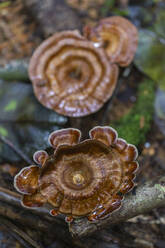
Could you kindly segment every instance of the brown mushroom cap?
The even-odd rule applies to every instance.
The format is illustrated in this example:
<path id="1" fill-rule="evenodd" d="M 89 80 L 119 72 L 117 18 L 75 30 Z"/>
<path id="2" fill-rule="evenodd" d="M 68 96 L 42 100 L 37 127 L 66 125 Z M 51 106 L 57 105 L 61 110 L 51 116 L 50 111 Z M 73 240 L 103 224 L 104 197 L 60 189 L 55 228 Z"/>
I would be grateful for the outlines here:
<path id="1" fill-rule="evenodd" d="M 39 101 L 45 106 L 52 109 L 61 114 L 68 116 L 75 116 L 73 117 L 89 115 L 99 110 L 102 106 L 111 96 L 116 85 L 118 73 L 118 67 L 109 63 L 108 59 L 103 49 L 99 49 L 95 48 L 92 42 L 88 41 L 77 31 L 66 31 L 57 33 L 42 43 L 35 51 L 31 59 L 29 69 L 29 75 L 32 82 L 35 94 Z"/>
<path id="2" fill-rule="evenodd" d="M 119 16 L 113 16 L 115 17 L 111 17 L 100 20 L 100 22 L 93 28 L 86 26 L 84 29 L 84 35 L 90 40 L 94 42 L 95 46 L 104 48 L 111 62 L 119 64 L 119 65 L 124 67 L 129 65 L 132 61 L 136 51 L 138 42 L 138 33 L 137 29 L 131 22 L 124 18 Z"/>
<path id="3" fill-rule="evenodd" d="M 49 157 L 46 151 L 42 150 L 35 152 L 33 156 L 33 159 L 37 164 L 42 165 L 43 165 L 48 158 Z"/>
<path id="4" fill-rule="evenodd" d="M 74 145 L 78 143 L 79 143 L 81 136 L 81 132 L 79 130 L 72 128 L 66 128 L 68 129 L 63 129 L 52 132 L 49 136 L 48 141 L 49 139 L 49 144 L 55 149 L 57 149 L 59 145 Z"/>
<path id="5" fill-rule="evenodd" d="M 107 127 L 95 127 L 90 132 L 90 139 L 84 141 L 78 144 L 80 133 L 77 129 L 65 129 L 53 132 L 49 139 L 55 146 L 56 152 L 51 156 L 45 160 L 41 168 L 33 166 L 27 167 L 20 172 L 15 178 L 15 185 L 17 189 L 24 194 L 23 201 L 23 205 L 29 207 L 38 207 L 42 205 L 46 202 L 50 203 L 52 206 L 58 210 L 55 214 L 59 212 L 74 217 L 89 215 L 88 220 L 94 220 L 103 217 L 120 207 L 123 195 L 133 188 L 134 184 L 135 172 L 139 166 L 136 161 L 137 155 L 137 150 L 133 145 L 127 144 L 125 140 L 118 138 L 117 132 L 113 128 Z M 67 144 L 64 144 L 64 134 L 67 139 Z M 44 154 L 40 151 L 38 154 Z"/>
<path id="6" fill-rule="evenodd" d="M 61 146 L 57 151 L 54 158 L 50 158 L 50 160 L 44 168 L 40 177 L 40 188 L 47 183 L 47 187 L 51 189 L 51 190 L 47 190 L 48 203 L 49 201 L 49 191 L 51 195 L 51 203 L 54 207 L 52 200 L 52 190 L 49 185 L 53 185 L 58 191 L 54 193 L 61 195 L 59 203 L 59 211 L 66 214 L 71 214 L 75 216 L 80 216 L 88 214 L 98 205 L 101 204 L 106 203 L 113 193 L 118 191 L 121 185 L 122 169 L 123 162 L 119 160 L 119 155 L 117 151 L 113 151 L 97 140 L 88 140 L 74 146 Z M 55 200 L 55 207 L 57 207 L 57 203 Z M 103 193 L 105 197 L 102 197 Z M 41 193 L 42 195 L 42 188 Z"/>
<path id="7" fill-rule="evenodd" d="M 38 185 L 39 171 L 39 167 L 34 166 L 36 165 L 31 165 L 31 166 L 23 168 L 16 176 L 14 180 L 14 185 L 17 190 L 21 193 L 26 194 L 31 194 L 36 192 L 37 190 Z"/>

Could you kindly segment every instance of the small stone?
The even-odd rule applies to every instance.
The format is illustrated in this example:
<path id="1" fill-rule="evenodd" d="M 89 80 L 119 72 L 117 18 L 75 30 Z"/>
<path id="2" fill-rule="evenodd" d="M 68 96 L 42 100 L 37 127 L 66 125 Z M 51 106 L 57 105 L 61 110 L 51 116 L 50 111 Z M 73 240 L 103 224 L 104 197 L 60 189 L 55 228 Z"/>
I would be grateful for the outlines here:
<path id="1" fill-rule="evenodd" d="M 147 142 L 144 144 L 145 148 L 148 148 L 152 145 L 148 142 Z"/>
<path id="2" fill-rule="evenodd" d="M 144 148 L 142 152 L 143 155 L 147 155 L 152 156 L 155 154 L 155 150 L 154 147 L 150 147 L 148 148 Z"/>

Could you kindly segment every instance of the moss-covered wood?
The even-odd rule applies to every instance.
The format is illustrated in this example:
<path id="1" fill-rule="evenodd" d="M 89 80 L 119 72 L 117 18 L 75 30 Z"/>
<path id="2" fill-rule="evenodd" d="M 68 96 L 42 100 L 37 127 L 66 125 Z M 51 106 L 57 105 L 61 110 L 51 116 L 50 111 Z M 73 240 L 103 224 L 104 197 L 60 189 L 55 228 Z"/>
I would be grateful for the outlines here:
<path id="1" fill-rule="evenodd" d="M 138 87 L 137 100 L 135 104 L 128 114 L 124 115 L 118 122 L 111 124 L 118 131 L 119 137 L 121 137 L 127 140 L 127 142 L 136 145 L 140 144 L 144 142 L 145 142 L 147 132 L 150 130 L 151 123 L 153 116 L 154 108 L 155 86 L 155 82 L 150 79 L 144 79 L 139 85 Z"/>

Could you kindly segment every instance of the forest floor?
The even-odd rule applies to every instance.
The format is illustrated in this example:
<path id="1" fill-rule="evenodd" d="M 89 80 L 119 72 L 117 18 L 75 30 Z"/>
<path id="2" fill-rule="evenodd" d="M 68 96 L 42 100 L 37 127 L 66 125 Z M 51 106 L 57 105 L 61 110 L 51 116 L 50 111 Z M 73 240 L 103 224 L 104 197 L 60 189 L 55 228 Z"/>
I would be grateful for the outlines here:
<path id="1" fill-rule="evenodd" d="M 65 1 L 55 0 L 54 9 L 49 9 L 53 1 L 36 0 L 24 1 L 19 0 L 11 1 L 0 1 L 0 33 L 3 34 L 0 38 L 0 65 L 8 65 L 12 60 L 21 59 L 25 60 L 29 58 L 34 50 L 41 42 L 45 38 L 57 31 L 68 29 L 77 29 L 82 30 L 82 27 L 87 24 L 94 25 L 99 19 L 113 15 L 120 15 L 129 18 L 137 27 L 140 33 L 145 35 L 152 31 L 159 43 L 147 43 L 149 48 L 146 54 L 146 61 L 142 58 L 143 48 L 141 40 L 138 52 L 138 56 L 132 64 L 126 69 L 121 70 L 120 75 L 119 84 L 113 98 L 105 105 L 103 109 L 89 117 L 75 119 L 57 117 L 56 121 L 51 121 L 49 113 L 47 113 L 48 119 L 47 124 L 43 125 L 42 121 L 35 123 L 35 112 L 32 118 L 32 122 L 27 115 L 24 121 L 19 123 L 21 107 L 13 116 L 10 112 L 14 106 L 14 101 L 12 97 L 17 97 L 13 84 L 20 89 L 24 84 L 27 91 L 25 95 L 30 102 L 33 97 L 30 82 L 24 82 L 17 80 L 11 83 L 0 78 L 1 88 L 8 98 L 8 102 L 0 97 L 0 108 L 7 106 L 5 114 L 0 112 L 0 135 L 5 136 L 6 132 L 10 134 L 12 144 L 27 157 L 31 159 L 34 150 L 40 149 L 44 141 L 44 135 L 51 131 L 54 126 L 61 127 L 67 127 L 71 126 L 81 129 L 85 138 L 89 130 L 96 125 L 109 125 L 120 122 L 121 118 L 129 113 L 136 103 L 138 96 L 137 94 L 138 86 L 148 77 L 155 82 L 154 87 L 154 98 L 153 105 L 154 113 L 148 129 L 144 139 L 138 141 L 139 158 L 138 159 L 140 167 L 136 180 L 136 184 L 143 184 L 149 180 L 165 173 L 165 94 L 165 74 L 162 73 L 165 54 L 165 29 L 160 24 L 165 18 L 165 6 L 162 0 L 131 1 L 121 0 L 116 1 L 112 0 L 67 0 Z M 135 217 L 125 222 L 100 231 L 98 235 L 96 234 L 81 240 L 70 238 L 70 245 L 66 242 L 52 237 L 48 239 L 42 237 L 42 233 L 36 230 L 34 232 L 24 227 L 20 227 L 33 238 L 41 245 L 37 247 L 54 248 L 72 247 L 101 248 L 165 248 L 165 208 L 157 208 L 146 214 Z M 14 191 L 13 182 L 14 175 L 26 164 L 4 140 L 1 140 L 0 147 L 0 186 L 8 189 Z M 10 229 L 9 225 L 0 224 L 0 248 L 9 248 L 34 247 L 24 243 L 19 239 L 19 235 L 15 235 Z M 28 139 L 27 136 L 35 134 L 37 138 L 40 134 L 39 141 Z M 160 50 L 152 54 L 154 44 L 157 48 L 160 44 Z M 148 63 L 151 60 L 156 60 L 156 66 Z M 21 131 L 22 129 L 28 133 L 25 138 Z M 26 147 L 22 147 L 24 140 L 28 140 Z M 142 131 L 145 124 L 141 118 Z M 19 95 L 20 105 L 24 103 Z M 157 72 L 163 77 L 160 84 L 160 77 Z M 35 102 L 32 106 L 38 108 Z M 142 109 L 146 105 L 142 102 Z M 9 94 L 9 91 L 14 93 Z"/>

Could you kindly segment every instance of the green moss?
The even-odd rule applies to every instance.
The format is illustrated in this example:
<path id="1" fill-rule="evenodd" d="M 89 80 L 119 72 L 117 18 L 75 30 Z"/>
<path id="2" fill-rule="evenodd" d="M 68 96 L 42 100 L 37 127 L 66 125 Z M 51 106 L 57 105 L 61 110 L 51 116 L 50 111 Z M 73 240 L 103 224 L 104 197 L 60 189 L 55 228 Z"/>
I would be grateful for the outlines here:
<path id="1" fill-rule="evenodd" d="M 137 145 L 142 143 L 146 141 L 145 140 L 146 135 L 150 128 L 151 123 L 153 116 L 154 106 L 155 86 L 155 82 L 149 79 L 145 79 L 140 85 L 139 83 L 137 100 L 135 104 L 129 113 L 124 116 L 116 123 L 112 124 L 113 127 L 118 131 L 119 137 L 126 139 L 128 143 L 133 143 L 131 144 Z"/>
<path id="2" fill-rule="evenodd" d="M 127 9 L 123 9 L 115 8 L 114 7 L 113 12 L 115 15 L 124 16 L 128 16 L 129 14 L 129 10 Z"/>

